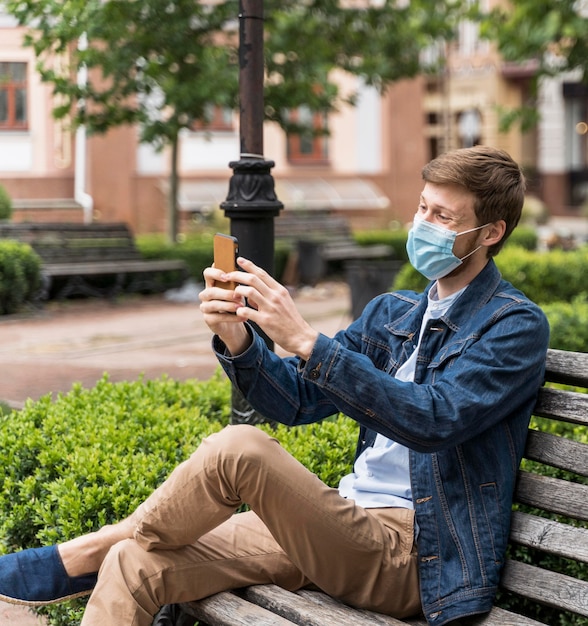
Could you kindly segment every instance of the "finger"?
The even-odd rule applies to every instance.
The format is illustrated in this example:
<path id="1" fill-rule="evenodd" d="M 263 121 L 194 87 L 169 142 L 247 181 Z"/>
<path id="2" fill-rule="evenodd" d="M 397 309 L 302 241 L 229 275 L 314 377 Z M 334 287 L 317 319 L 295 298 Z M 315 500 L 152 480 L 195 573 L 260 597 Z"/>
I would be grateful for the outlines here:
<path id="1" fill-rule="evenodd" d="M 238 274 L 232 272 L 230 275 L 232 279 L 241 284 L 249 285 L 258 290 L 261 294 L 266 294 L 268 290 L 274 290 L 282 285 L 277 281 L 265 270 L 248 259 L 239 256 L 236 263 L 245 271 Z"/>

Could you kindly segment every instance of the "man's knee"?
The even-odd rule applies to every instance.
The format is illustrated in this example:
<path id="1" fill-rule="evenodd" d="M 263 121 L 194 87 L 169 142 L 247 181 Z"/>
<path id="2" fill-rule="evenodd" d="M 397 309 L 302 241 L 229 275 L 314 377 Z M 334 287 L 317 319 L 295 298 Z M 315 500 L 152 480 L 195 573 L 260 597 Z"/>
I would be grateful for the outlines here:
<path id="1" fill-rule="evenodd" d="M 204 442 L 211 452 L 220 454 L 233 456 L 235 453 L 239 456 L 259 457 L 264 458 L 267 453 L 268 446 L 272 447 L 276 445 L 277 441 L 255 426 L 247 425 L 229 425 L 221 431 L 207 438 Z"/>

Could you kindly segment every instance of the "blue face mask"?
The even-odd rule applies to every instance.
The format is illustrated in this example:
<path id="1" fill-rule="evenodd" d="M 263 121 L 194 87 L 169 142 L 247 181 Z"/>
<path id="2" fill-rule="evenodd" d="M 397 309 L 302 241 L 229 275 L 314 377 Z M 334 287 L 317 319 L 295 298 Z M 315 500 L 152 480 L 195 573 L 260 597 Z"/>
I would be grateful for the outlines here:
<path id="1" fill-rule="evenodd" d="M 427 221 L 415 218 L 412 228 L 409 232 L 406 247 L 411 265 L 418 271 L 430 280 L 437 280 L 447 275 L 463 263 L 465 259 L 482 247 L 479 246 L 460 259 L 453 254 L 453 246 L 457 236 L 482 229 L 488 224 L 458 233 Z"/>

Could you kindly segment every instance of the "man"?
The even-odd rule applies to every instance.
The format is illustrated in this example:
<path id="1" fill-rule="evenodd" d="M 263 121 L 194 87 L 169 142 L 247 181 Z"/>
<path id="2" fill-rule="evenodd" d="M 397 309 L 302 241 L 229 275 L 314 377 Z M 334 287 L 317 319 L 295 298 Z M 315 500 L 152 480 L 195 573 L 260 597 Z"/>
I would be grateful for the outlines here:
<path id="1" fill-rule="evenodd" d="M 204 270 L 206 285 L 201 294 L 201 310 L 214 335 L 213 348 L 231 380 L 254 407 L 269 418 L 292 425 L 318 421 L 341 410 L 361 425 L 354 472 L 342 478 L 338 489 L 328 488 L 258 428 L 233 425 L 210 437 L 127 520 L 54 547 L 29 550 L 0 558 L 0 598 L 14 602 L 40 604 L 93 590 L 82 625 L 148 625 L 161 605 L 197 599 L 228 588 L 272 582 L 292 591 L 311 584 L 352 605 L 404 618 L 422 611 L 431 625 L 445 625 L 491 609 L 504 559 L 515 479 L 537 390 L 542 383 L 549 328 L 540 309 L 502 279 L 492 259 L 519 220 L 524 197 L 524 176 L 507 153 L 484 146 L 443 154 L 422 169 L 425 183 L 407 244 L 410 262 L 432 281 L 424 293 L 402 292 L 378 296 L 349 328 L 331 339 L 315 331 L 299 314 L 287 290 L 249 260 L 239 259 L 240 271 L 226 274 L 215 268 Z M 270 351 L 249 322 L 255 323 L 294 357 L 282 359 Z M 240 285 L 232 292 L 214 282 L 234 280 Z M 244 502 L 252 511 L 233 515 Z"/>

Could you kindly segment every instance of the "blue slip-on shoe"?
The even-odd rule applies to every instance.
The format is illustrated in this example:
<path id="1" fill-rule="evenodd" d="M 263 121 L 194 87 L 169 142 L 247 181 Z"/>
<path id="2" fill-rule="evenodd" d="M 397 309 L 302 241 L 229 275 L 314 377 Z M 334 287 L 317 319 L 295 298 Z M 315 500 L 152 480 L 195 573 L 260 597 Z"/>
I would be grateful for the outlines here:
<path id="1" fill-rule="evenodd" d="M 71 599 L 90 594 L 97 581 L 97 573 L 74 577 L 67 575 L 56 545 L 47 547 L 27 549 L 16 553 L 0 556 L 0 600 L 10 603 L 31 606 L 41 606 Z"/>

